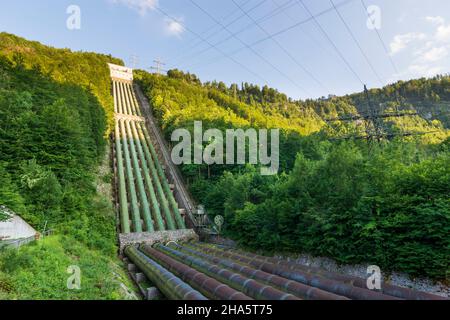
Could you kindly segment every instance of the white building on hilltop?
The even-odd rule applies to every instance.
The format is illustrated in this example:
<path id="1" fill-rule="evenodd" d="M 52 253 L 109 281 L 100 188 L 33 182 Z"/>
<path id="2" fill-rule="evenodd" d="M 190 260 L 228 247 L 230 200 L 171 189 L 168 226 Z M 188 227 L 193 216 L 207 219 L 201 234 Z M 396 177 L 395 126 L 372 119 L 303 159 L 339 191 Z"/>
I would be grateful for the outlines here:
<path id="1" fill-rule="evenodd" d="M 108 65 L 110 69 L 110 74 L 112 79 L 115 80 L 129 81 L 133 81 L 133 69 L 126 67 L 109 63 L 108 64 Z"/>

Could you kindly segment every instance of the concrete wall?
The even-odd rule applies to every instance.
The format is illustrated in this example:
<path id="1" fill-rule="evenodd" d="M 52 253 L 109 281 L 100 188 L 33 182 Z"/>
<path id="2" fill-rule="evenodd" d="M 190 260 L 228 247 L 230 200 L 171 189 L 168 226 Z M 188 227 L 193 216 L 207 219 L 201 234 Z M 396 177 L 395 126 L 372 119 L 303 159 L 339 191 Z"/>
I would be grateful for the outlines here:
<path id="1" fill-rule="evenodd" d="M 145 232 L 139 233 L 119 234 L 120 252 L 122 253 L 125 248 L 130 245 L 141 244 L 146 243 L 144 244 L 152 245 L 157 242 L 165 244 L 171 241 L 179 242 L 198 241 L 198 237 L 193 229 L 178 229 L 180 230 L 164 231 L 159 231 L 151 233 Z"/>

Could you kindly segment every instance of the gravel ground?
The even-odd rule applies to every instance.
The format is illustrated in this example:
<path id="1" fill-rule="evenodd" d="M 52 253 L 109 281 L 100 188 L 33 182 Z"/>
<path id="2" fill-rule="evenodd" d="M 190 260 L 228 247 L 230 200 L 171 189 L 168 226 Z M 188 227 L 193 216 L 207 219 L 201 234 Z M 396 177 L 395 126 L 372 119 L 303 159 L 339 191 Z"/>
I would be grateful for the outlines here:
<path id="1" fill-rule="evenodd" d="M 450 298 L 450 288 L 449 286 L 439 282 L 434 282 L 428 279 L 422 278 L 411 279 L 407 274 L 395 272 L 385 273 L 382 272 L 382 280 L 391 284 L 437 295 Z M 369 264 L 351 265 L 339 265 L 333 260 L 328 258 L 314 257 L 307 255 L 300 255 L 296 258 L 288 258 L 280 256 L 274 256 L 277 258 L 283 258 L 289 261 L 304 265 L 318 267 L 329 271 L 363 278 L 367 278 L 368 274 L 366 272 Z"/>

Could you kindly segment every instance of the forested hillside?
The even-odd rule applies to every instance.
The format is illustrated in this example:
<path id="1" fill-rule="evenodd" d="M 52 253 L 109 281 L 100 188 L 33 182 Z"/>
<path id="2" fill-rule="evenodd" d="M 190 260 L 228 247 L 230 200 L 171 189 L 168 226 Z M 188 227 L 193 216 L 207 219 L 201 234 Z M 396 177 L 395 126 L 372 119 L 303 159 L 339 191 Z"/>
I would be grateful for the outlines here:
<path id="1" fill-rule="evenodd" d="M 57 49 L 47 46 L 35 41 L 30 41 L 14 35 L 6 33 L 0 33 L 0 56 L 6 57 L 7 59 L 30 69 L 31 68 L 38 72 L 59 83 L 75 84 L 91 92 L 98 100 L 101 105 L 104 109 L 110 126 L 113 124 L 113 114 L 114 110 L 112 97 L 110 91 L 110 82 L 108 62 L 120 65 L 124 65 L 122 61 L 109 55 L 104 55 L 96 53 L 84 52 L 74 52 L 68 49 Z"/>
<path id="2" fill-rule="evenodd" d="M 6 34 L 0 35 L 0 205 L 5 205 L 17 213 L 39 231 L 52 230 L 52 235 L 40 241 L 17 250 L 0 250 L 0 299 L 110 299 L 123 297 L 119 283 L 127 281 L 116 257 L 115 215 L 108 194 L 97 193 L 97 187 L 102 184 L 109 184 L 111 177 L 107 173 L 98 174 L 98 168 L 106 155 L 107 114 L 112 115 L 112 109 L 107 62 L 114 61 L 109 57 L 88 53 L 73 53 L 68 50 L 55 49 Z M 72 265 L 80 267 L 82 277 L 81 290 L 69 290 L 65 285 L 70 274 L 65 271 Z"/>
<path id="3" fill-rule="evenodd" d="M 448 121 L 449 101 L 449 77 L 440 77 L 395 84 L 380 90 L 371 90 L 370 96 L 381 111 L 400 110 L 416 110 L 427 118 L 417 116 L 385 120 L 386 129 L 395 132 L 433 133 L 386 141 L 369 149 L 364 140 L 340 140 L 335 138 L 358 133 L 359 128 L 351 123 L 326 124 L 327 119 L 346 114 L 357 114 L 367 108 L 362 94 L 303 101 L 293 101 L 274 89 L 247 84 L 227 86 L 221 82 L 203 83 L 194 75 L 172 69 L 167 77 L 138 72 L 137 78 L 151 102 L 165 134 L 169 140 L 173 129 L 184 127 L 192 130 L 193 120 L 203 120 L 203 128 L 280 128 L 282 132 L 280 140 L 280 154 L 281 172 L 276 176 L 261 176 L 259 169 L 252 166 L 201 166 L 183 165 L 181 169 L 196 200 L 205 205 L 207 211 L 212 217 L 218 214 L 225 216 L 225 234 L 247 247 L 274 252 L 299 252 L 331 257 L 342 263 L 374 263 L 386 270 L 404 271 L 416 276 L 427 276 L 437 279 L 448 278 L 450 247 L 450 202 L 449 198 L 450 172 L 450 161 Z"/>
<path id="4" fill-rule="evenodd" d="M 396 108 L 399 110 L 407 109 L 416 111 L 424 118 L 428 120 L 439 120 L 447 130 L 450 126 L 450 112 L 449 108 L 450 100 L 450 76 L 439 76 L 429 79 L 422 78 L 409 81 L 400 81 L 394 84 L 385 87 L 381 89 L 373 89 L 370 93 L 373 98 L 374 103 L 379 104 L 384 108 Z M 365 96 L 362 94 L 349 95 L 352 100 L 358 106 L 358 110 L 363 111 Z"/>

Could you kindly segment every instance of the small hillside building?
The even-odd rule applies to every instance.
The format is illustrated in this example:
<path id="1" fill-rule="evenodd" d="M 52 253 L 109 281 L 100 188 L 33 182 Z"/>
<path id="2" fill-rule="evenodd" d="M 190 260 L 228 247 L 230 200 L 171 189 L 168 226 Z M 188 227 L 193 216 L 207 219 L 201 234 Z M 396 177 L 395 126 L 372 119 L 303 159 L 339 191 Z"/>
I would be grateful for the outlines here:
<path id="1" fill-rule="evenodd" d="M 18 247 L 22 245 L 26 244 L 35 240 L 39 237 L 39 233 L 24 220 L 19 216 L 7 208 L 1 205 L 0 209 L 7 217 L 6 221 L 0 221 L 0 248 L 5 246 Z"/>

